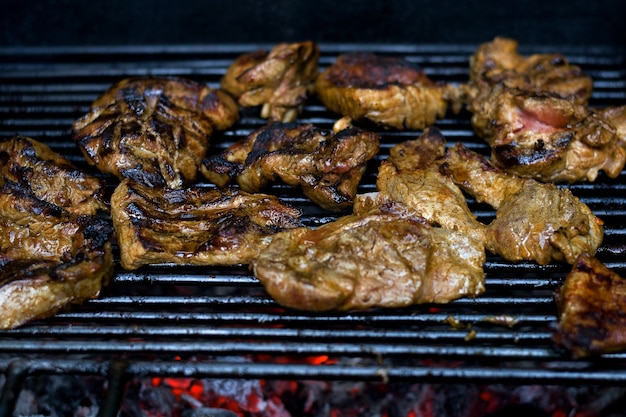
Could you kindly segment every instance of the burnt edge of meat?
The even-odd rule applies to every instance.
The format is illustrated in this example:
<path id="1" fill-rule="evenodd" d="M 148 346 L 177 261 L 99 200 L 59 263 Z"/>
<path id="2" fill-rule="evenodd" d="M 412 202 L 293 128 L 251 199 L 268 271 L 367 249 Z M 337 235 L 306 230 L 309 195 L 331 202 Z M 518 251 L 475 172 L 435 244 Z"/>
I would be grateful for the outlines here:
<path id="1" fill-rule="evenodd" d="M 74 221 L 80 225 L 80 232 L 84 237 L 84 244 L 73 253 L 66 253 L 61 261 L 34 259 L 10 259 L 0 256 L 0 287 L 16 280 L 27 280 L 34 277 L 46 276 L 53 281 L 67 281 L 67 274 L 62 274 L 62 272 L 89 259 L 94 260 L 100 258 L 104 263 L 106 248 L 110 243 L 114 233 L 112 225 L 107 219 L 86 215 L 77 217 Z M 108 278 L 104 280 L 103 285 L 108 284 Z M 72 280 L 79 277 L 71 276 Z"/>
<path id="2" fill-rule="evenodd" d="M 224 91 L 213 89 L 203 83 L 179 77 L 133 77 L 118 81 L 93 102 L 88 113 L 74 122 L 72 128 L 72 137 L 89 163 L 105 173 L 115 175 L 118 179 L 131 178 L 151 186 L 178 188 L 195 180 L 199 166 L 209 146 L 209 142 L 215 130 L 227 129 L 239 119 L 239 109 L 234 100 Z"/>
<path id="3" fill-rule="evenodd" d="M 0 253 L 0 303 L 3 307 L 0 316 L 0 329 L 15 328 L 33 320 L 47 318 L 73 305 L 95 297 L 112 277 L 114 265 L 112 245 L 113 226 L 105 216 L 108 207 L 102 198 L 104 187 L 102 181 L 79 170 L 61 155 L 53 151 L 45 144 L 26 137 L 16 136 L 12 140 L 0 142 L 0 230 L 3 238 Z"/>
<path id="4" fill-rule="evenodd" d="M 326 80 L 338 87 L 364 89 L 385 89 L 390 85 L 404 86 L 419 83 L 424 83 L 428 85 L 436 84 L 428 78 L 420 66 L 401 57 L 386 57 L 364 52 L 352 52 L 340 55 L 335 64 L 330 66 L 325 74 Z"/>
<path id="5" fill-rule="evenodd" d="M 205 178 L 222 188 L 236 182 L 245 192 L 260 192 L 270 184 L 280 181 L 293 187 L 301 188 L 305 196 L 324 209 L 338 212 L 347 210 L 351 207 L 360 181 L 369 161 L 378 153 L 380 140 L 379 136 L 372 132 L 353 126 L 349 118 L 342 118 L 335 123 L 333 130 L 323 129 L 310 124 L 285 123 L 275 122 L 260 128 L 219 154 L 204 158 L 201 171 Z"/>
<path id="6" fill-rule="evenodd" d="M 576 358 L 593 357 L 608 353 L 622 351 L 626 346 L 626 314 L 623 307 L 626 303 L 626 279 L 600 262 L 597 258 L 583 254 L 576 261 L 566 279 L 555 295 L 555 299 L 558 309 L 558 321 L 554 328 L 553 339 L 557 347 L 567 350 Z"/>
<path id="7" fill-rule="evenodd" d="M 521 149 L 515 144 L 494 145 L 492 155 L 500 166 L 505 169 L 523 165 L 529 165 L 548 164 L 555 160 L 559 160 L 563 157 L 563 153 L 567 148 L 573 137 L 573 133 L 569 132 L 560 137 L 556 142 L 552 143 L 553 148 L 546 148 L 546 142 L 541 138 L 537 138 L 533 149 Z"/>
<path id="8" fill-rule="evenodd" d="M 100 211 L 108 212 L 108 202 L 105 198 L 106 185 L 104 180 L 99 179 L 83 172 L 62 156 L 43 143 L 21 135 L 17 135 L 10 139 L 0 142 L 0 174 L 4 181 L 13 182 L 12 191 L 27 190 L 36 198 L 49 202 L 53 206 L 66 208 L 78 214 L 95 214 Z"/>
<path id="9" fill-rule="evenodd" d="M 185 265 L 229 265 L 246 264 L 263 246 L 268 244 L 274 234 L 285 229 L 301 226 L 301 210 L 283 203 L 277 197 L 261 193 L 251 194 L 235 188 L 220 189 L 198 186 L 193 186 L 180 189 L 158 189 L 147 187 L 130 179 L 124 179 L 113 193 L 111 202 L 113 222 L 117 235 L 122 267 L 128 270 L 135 269 L 143 265 L 169 262 Z"/>
<path id="10" fill-rule="evenodd" d="M 349 117 L 362 124 L 366 119 L 380 127 L 402 130 L 409 129 L 421 130 L 433 124 L 447 112 L 449 102 L 454 95 L 450 85 L 432 80 L 417 66 L 401 57 L 386 57 L 370 53 L 342 53 L 335 61 L 317 77 L 315 87 L 318 98 L 330 111 Z"/>

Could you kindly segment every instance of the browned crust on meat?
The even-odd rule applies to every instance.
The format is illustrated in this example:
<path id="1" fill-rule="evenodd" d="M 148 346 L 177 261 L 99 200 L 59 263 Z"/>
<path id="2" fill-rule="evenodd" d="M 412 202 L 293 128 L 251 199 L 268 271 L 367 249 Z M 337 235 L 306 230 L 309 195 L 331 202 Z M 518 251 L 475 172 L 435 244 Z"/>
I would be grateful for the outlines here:
<path id="1" fill-rule="evenodd" d="M 347 117 L 336 122 L 332 132 L 309 124 L 295 124 L 273 123 L 258 129 L 220 154 L 207 157 L 203 162 L 200 172 L 209 180 L 222 187 L 235 182 L 245 191 L 253 193 L 261 191 L 269 184 L 279 180 L 293 187 L 300 187 L 306 196 L 323 208 L 334 211 L 341 211 L 352 207 L 358 184 L 366 168 L 367 162 L 375 156 L 379 149 L 380 138 L 377 134 L 353 126 Z"/>
<path id="2" fill-rule="evenodd" d="M 527 57 L 520 55 L 517 51 L 518 44 L 515 40 L 497 37 L 492 41 L 480 45 L 470 60 L 470 82 L 458 91 L 457 96 L 467 101 L 469 109 L 472 113 L 472 125 L 477 135 L 485 139 L 492 148 L 492 161 L 498 166 L 513 174 L 546 182 L 563 182 L 594 181 L 602 170 L 611 178 L 617 177 L 626 163 L 626 151 L 623 116 L 618 115 L 626 110 L 596 110 L 588 107 L 588 100 L 591 96 L 593 81 L 577 66 L 570 63 L 561 54 L 534 54 Z"/>
<path id="3" fill-rule="evenodd" d="M 2 309 L 0 316 L 0 328 L 7 329 L 22 325 L 32 320 L 50 317 L 62 310 L 91 298 L 97 297 L 102 287 L 108 283 L 113 273 L 113 254 L 110 240 L 113 234 L 113 227 L 107 220 L 94 214 L 103 208 L 101 182 L 81 172 L 45 145 L 28 138 L 19 137 L 0 145 L 1 176 L 0 181 L 0 302 Z"/>
<path id="4" fill-rule="evenodd" d="M 77 214 L 96 214 L 99 210 L 108 211 L 108 202 L 104 200 L 105 185 L 104 181 L 84 173 L 66 159 L 52 150 L 45 144 L 23 136 L 18 136 L 0 143 L 0 175 L 6 181 L 12 181 L 18 183 L 23 187 L 32 191 L 35 197 L 54 205 L 68 209 Z"/>
<path id="5" fill-rule="evenodd" d="M 559 314 L 558 326 L 554 334 L 554 340 L 556 344 L 568 350 L 576 357 L 585 357 L 620 351 L 626 349 L 626 314 L 623 309 L 626 304 L 626 279 L 622 278 L 619 274 L 603 265 L 598 259 L 587 255 L 581 255 L 577 260 L 560 289 L 556 298 Z"/>
<path id="6" fill-rule="evenodd" d="M 484 252 L 483 246 L 459 232 L 431 227 L 426 222 L 394 202 L 378 210 L 364 215 L 349 215 L 315 229 L 299 228 L 277 234 L 269 245 L 251 264 L 254 273 L 272 297 L 281 305 L 301 310 L 316 311 L 363 309 L 374 307 L 399 307 L 422 303 L 445 303 L 464 296 L 479 296 L 484 290 L 484 278 L 483 274 Z"/>
<path id="7" fill-rule="evenodd" d="M 278 122 L 293 122 L 302 111 L 305 102 L 314 90 L 314 83 L 318 73 L 319 46 L 314 42 L 308 41 L 294 43 L 282 43 L 277 45 L 270 51 L 260 50 L 241 55 L 229 66 L 221 81 L 221 88 L 231 94 L 241 106 L 248 107 L 263 106 L 261 110 L 261 117 Z"/>
<path id="8" fill-rule="evenodd" d="M 494 166 L 484 157 L 458 143 L 447 151 L 440 168 L 441 173 L 448 175 L 461 187 L 480 202 L 485 202 L 496 209 L 496 219 L 489 224 L 486 245 L 489 250 L 511 261 L 533 260 L 540 264 L 547 264 L 553 261 L 573 263 L 581 253 L 595 254 L 603 239 L 603 222 L 568 189 L 508 174 Z"/>
<path id="9" fill-rule="evenodd" d="M 470 79 L 480 90 L 490 85 L 502 84 L 508 88 L 512 88 L 534 93 L 548 93 L 564 99 L 570 100 L 580 105 L 586 105 L 591 95 L 593 87 L 593 80 L 583 72 L 579 66 L 569 63 L 565 56 L 558 53 L 523 55 L 519 54 L 518 49 L 519 44 L 516 40 L 502 37 L 496 37 L 492 41 L 481 44 L 470 58 Z"/>
<path id="10" fill-rule="evenodd" d="M 214 130 L 221 130 L 233 125 L 239 118 L 238 106 L 229 95 L 222 91 L 213 89 L 202 83 L 187 79 L 172 77 L 140 77 L 121 80 L 94 101 L 89 112 L 73 123 L 73 138 L 83 153 L 88 162 L 105 173 L 114 175 L 121 179 L 127 177 L 155 186 L 181 187 L 195 179 L 201 161 L 209 146 L 209 140 Z"/>
<path id="11" fill-rule="evenodd" d="M 112 218 L 117 234 L 122 267 L 131 270 L 147 264 L 169 262 L 188 265 L 227 265 L 246 264 L 253 258 L 270 242 L 273 235 L 280 231 L 299 226 L 300 211 L 279 201 L 277 197 L 263 194 L 251 194 L 233 189 L 221 190 L 203 187 L 192 187 L 174 190 L 155 189 L 144 186 L 129 179 L 124 179 L 114 192 L 111 201 Z"/>
<path id="12" fill-rule="evenodd" d="M 321 73 L 316 82 L 316 92 L 323 104 L 332 111 L 357 121 L 366 119 L 384 127 L 391 127 L 397 129 L 422 129 L 432 124 L 439 118 L 444 116 L 447 110 L 447 103 L 444 97 L 445 88 L 431 81 L 424 72 L 412 64 L 400 58 L 384 57 L 363 53 L 341 54 L 334 63 Z"/>

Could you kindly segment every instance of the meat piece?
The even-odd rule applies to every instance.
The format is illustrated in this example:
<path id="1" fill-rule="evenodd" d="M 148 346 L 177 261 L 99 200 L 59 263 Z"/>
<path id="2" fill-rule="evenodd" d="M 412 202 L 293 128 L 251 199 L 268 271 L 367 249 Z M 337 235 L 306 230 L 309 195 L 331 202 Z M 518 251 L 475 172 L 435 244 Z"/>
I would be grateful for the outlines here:
<path id="1" fill-rule="evenodd" d="M 113 271 L 113 257 L 110 239 L 113 233 L 113 226 L 95 213 L 108 209 L 102 200 L 102 185 L 99 180 L 82 173 L 69 162 L 43 144 L 28 138 L 17 137 L 0 145 L 0 303 L 2 310 L 0 317 L 0 328 L 7 329 L 17 327 L 32 320 L 50 317 L 60 311 L 98 296 L 100 289 L 110 281 Z"/>
<path id="2" fill-rule="evenodd" d="M 230 65 L 221 81 L 221 88 L 235 97 L 240 106 L 253 107 L 262 105 L 261 116 L 271 121 L 288 122 L 293 122 L 302 111 L 304 103 L 314 90 L 314 85 L 318 72 L 319 47 L 312 40 L 298 43 L 282 43 L 277 45 L 270 51 L 261 50 L 241 55 Z"/>
<path id="3" fill-rule="evenodd" d="M 420 303 L 445 303 L 464 296 L 479 296 L 484 290 L 483 264 L 485 260 L 484 247 L 462 233 L 431 226 L 398 203 L 382 205 L 378 210 L 362 215 L 348 215 L 314 229 L 298 228 L 277 234 L 269 245 L 251 264 L 255 276 L 259 279 L 273 299 L 284 306 L 301 310 L 317 311 L 363 309 L 374 307 L 400 307 Z"/>
<path id="4" fill-rule="evenodd" d="M 534 94 L 497 85 L 491 89 L 484 99 L 475 103 L 472 121 L 475 132 L 489 143 L 492 149 L 491 158 L 495 164 L 513 174 L 546 182 L 562 182 L 595 181 L 600 171 L 604 171 L 611 178 L 617 177 L 626 163 L 626 136 L 623 132 L 626 127 L 626 106 L 599 110 L 592 110 L 568 100 L 546 94 Z"/>
<path id="5" fill-rule="evenodd" d="M 593 87 L 593 80 L 583 72 L 581 68 L 568 62 L 565 56 L 557 53 L 545 54 L 534 54 L 527 57 L 518 54 L 518 42 L 513 39 L 497 37 L 492 41 L 481 44 L 470 59 L 470 79 L 478 91 L 483 91 L 499 83 L 506 87 L 537 94 L 546 93 L 560 98 L 569 99 L 575 104 L 586 105 L 591 95 Z"/>
<path id="6" fill-rule="evenodd" d="M 554 339 L 556 344 L 568 350 L 576 357 L 585 357 L 626 350 L 626 317 L 623 311 L 626 304 L 626 280 L 615 272 L 604 265 L 596 258 L 583 254 L 576 260 L 571 271 L 567 276 L 556 297 L 558 309 L 558 325 L 554 334 Z"/>
<path id="7" fill-rule="evenodd" d="M 480 46 L 470 60 L 470 81 L 465 90 L 468 108 L 472 113 L 472 125 L 477 135 L 485 139 L 492 148 L 491 160 L 498 166 L 513 174 L 546 182 L 563 182 L 594 181 L 601 170 L 613 178 L 619 175 L 626 162 L 625 124 L 623 117 L 612 117 L 616 113 L 626 113 L 626 107 L 601 110 L 593 110 L 586 106 L 592 90 L 592 79 L 584 74 L 580 68 L 567 62 L 563 56 L 558 54 L 537 54 L 525 58 L 517 53 L 517 42 L 511 39 L 497 38 Z"/>
<path id="8" fill-rule="evenodd" d="M 206 178 L 221 187 L 236 181 L 243 191 L 254 193 L 262 190 L 271 182 L 279 180 L 293 187 L 301 187 L 305 195 L 321 207 L 334 211 L 341 211 L 352 207 L 358 184 L 365 171 L 367 162 L 375 156 L 379 149 L 379 137 L 374 133 L 352 126 L 349 119 L 343 118 L 336 122 L 332 132 L 309 124 L 298 125 L 294 124 L 273 123 L 259 129 L 218 155 L 207 157 L 203 163 L 201 171 Z"/>
<path id="9" fill-rule="evenodd" d="M 458 186 L 448 177 L 439 172 L 440 159 L 444 156 L 446 143 L 444 137 L 437 128 L 432 127 L 426 129 L 418 139 L 403 142 L 391 148 L 389 158 L 381 163 L 378 173 L 377 182 L 378 193 L 374 196 L 372 193 L 359 196 L 355 205 L 355 211 L 367 211 L 362 206 L 376 206 L 387 200 L 400 202 L 433 225 L 465 233 L 479 242 L 485 242 L 486 226 L 477 221 L 467 204 L 466 198 Z M 367 204 L 367 198 L 374 198 L 374 201 Z"/>
<path id="10" fill-rule="evenodd" d="M 383 57 L 368 53 L 347 53 L 339 56 L 333 64 L 320 74 L 315 84 L 316 92 L 323 104 L 332 111 L 359 121 L 366 119 L 381 126 L 399 129 L 422 129 L 433 124 L 437 119 L 445 115 L 448 104 L 445 98 L 448 86 L 435 83 L 420 68 L 404 59 L 396 57 Z"/>
<path id="11" fill-rule="evenodd" d="M 152 186 L 176 188 L 195 180 L 199 166 L 209 147 L 209 140 L 214 131 L 228 128 L 238 120 L 239 114 L 238 106 L 229 95 L 222 91 L 213 89 L 202 83 L 182 78 L 143 77 L 124 79 L 114 85 L 93 103 L 89 112 L 73 123 L 73 138 L 83 153 L 88 162 L 105 173 L 114 175 L 121 179 L 127 177 Z"/>
<path id="12" fill-rule="evenodd" d="M 188 265 L 228 265 L 245 264 L 258 255 L 259 251 L 269 243 L 276 232 L 299 226 L 300 210 L 283 204 L 276 197 L 260 194 L 253 195 L 233 189 L 220 190 L 197 186 L 181 189 L 152 188 L 125 178 L 115 190 L 111 199 L 111 214 L 117 235 L 122 267 L 131 270 L 147 264 L 169 262 Z"/>
<path id="13" fill-rule="evenodd" d="M 27 189 L 38 199 L 72 212 L 77 215 L 84 214 L 94 215 L 101 211 L 108 211 L 108 202 L 104 200 L 105 186 L 104 182 L 95 177 L 85 174 L 63 157 L 50 149 L 47 145 L 24 136 L 17 136 L 8 141 L 0 142 L 0 175 L 3 181 L 8 181 L 16 183 L 22 188 Z"/>
<path id="14" fill-rule="evenodd" d="M 448 149 L 441 165 L 441 172 L 450 176 L 456 183 L 480 202 L 485 202 L 496 209 L 496 218 L 488 226 L 486 248 L 510 261 L 533 260 L 542 265 L 554 261 L 565 261 L 572 264 L 581 253 L 595 254 L 602 241 L 603 235 L 602 221 L 595 216 L 588 206 L 578 200 L 569 189 L 507 174 L 494 166 L 485 158 L 460 144 Z"/>

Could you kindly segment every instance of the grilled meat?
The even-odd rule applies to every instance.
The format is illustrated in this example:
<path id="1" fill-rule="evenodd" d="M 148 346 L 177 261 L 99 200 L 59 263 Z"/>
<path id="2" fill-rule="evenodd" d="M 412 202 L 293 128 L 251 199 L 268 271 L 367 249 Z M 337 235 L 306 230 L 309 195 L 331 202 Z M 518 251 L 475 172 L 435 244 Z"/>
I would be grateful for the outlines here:
<path id="1" fill-rule="evenodd" d="M 107 284 L 113 274 L 113 258 L 110 240 L 114 230 L 109 223 L 97 215 L 98 211 L 108 209 L 102 199 L 103 185 L 98 179 L 86 175 L 45 145 L 25 137 L 17 137 L 0 145 L 0 303 L 2 310 L 0 317 L 0 328 L 7 329 L 22 325 L 32 320 L 51 317 L 59 311 L 97 296 L 103 286 Z"/>
<path id="2" fill-rule="evenodd" d="M 577 259 L 559 291 L 556 298 L 559 314 L 558 326 L 554 334 L 554 339 L 557 345 L 567 349 L 576 357 L 584 357 L 619 351 L 626 349 L 626 319 L 623 312 L 626 301 L 626 280 L 615 272 L 604 265 L 596 258 L 583 254 Z"/>
<path id="3" fill-rule="evenodd" d="M 222 188 L 234 181 L 245 191 L 253 193 L 262 190 L 271 182 L 279 179 L 292 187 L 301 187 L 305 195 L 323 208 L 334 211 L 341 211 L 352 207 L 358 184 L 366 168 L 366 164 L 379 150 L 379 139 L 378 135 L 353 126 L 347 117 L 336 122 L 332 132 L 307 124 L 300 125 L 294 124 L 273 123 L 259 129 L 218 155 L 206 157 L 200 170 L 206 178 Z"/>
<path id="4" fill-rule="evenodd" d="M 18 184 L 21 188 L 28 189 L 36 198 L 69 211 L 77 215 L 84 214 L 94 215 L 101 211 L 108 211 L 108 203 L 104 200 L 105 186 L 104 182 L 79 170 L 65 158 L 50 149 L 47 145 L 23 136 L 17 136 L 12 139 L 0 143 L 0 176 L 3 182 L 9 181 Z"/>
<path id="5" fill-rule="evenodd" d="M 373 307 L 400 307 L 420 303 L 445 303 L 464 296 L 479 296 L 484 290 L 483 264 L 485 260 L 484 247 L 462 233 L 447 229 L 433 227 L 399 203 L 389 203 L 363 215 L 351 214 L 315 229 L 298 228 L 277 234 L 269 245 L 251 263 L 254 274 L 278 304 L 297 309 L 315 311 L 363 309 Z"/>
<path id="6" fill-rule="evenodd" d="M 227 93 L 213 89 L 202 83 L 180 78 L 145 77 L 124 79 L 114 85 L 93 103 L 89 112 L 73 123 L 73 138 L 83 153 L 88 162 L 105 173 L 114 175 L 121 179 L 128 177 L 148 185 L 173 188 L 181 187 L 195 179 L 200 164 L 209 146 L 209 140 L 214 131 L 228 128 L 238 120 L 239 114 L 238 106 Z"/>
<path id="7" fill-rule="evenodd" d="M 426 129 L 418 139 L 403 142 L 391 148 L 389 158 L 380 164 L 377 180 L 378 192 L 365 194 L 358 196 L 355 211 L 365 211 L 360 206 L 374 206 L 388 200 L 400 202 L 433 225 L 465 233 L 479 242 L 485 242 L 486 226 L 477 221 L 467 204 L 466 198 L 458 186 L 448 177 L 439 172 L 440 159 L 444 156 L 446 143 L 444 137 L 437 128 L 432 127 Z M 368 205 L 367 199 L 374 199 Z"/>
<path id="8" fill-rule="evenodd" d="M 315 87 L 316 92 L 323 104 L 332 111 L 351 118 L 356 121 L 366 119 L 381 126 L 399 129 L 422 129 L 434 123 L 436 119 L 444 116 L 447 110 L 446 94 L 449 87 L 432 82 L 425 73 L 415 65 L 401 58 L 379 56 L 367 53 L 347 53 L 339 56 L 334 63 L 318 76 Z"/>
<path id="9" fill-rule="evenodd" d="M 543 93 L 536 94 L 496 85 L 482 99 L 475 102 L 472 122 L 475 132 L 489 143 L 492 149 L 491 158 L 498 166 L 513 174 L 546 182 L 563 182 L 594 181 L 602 170 L 611 178 L 617 177 L 626 163 L 626 135 L 622 134 L 626 126 L 626 106 L 601 110 L 592 110 L 566 99 Z"/>
<path id="10" fill-rule="evenodd" d="M 492 148 L 491 160 L 498 166 L 513 174 L 536 179 L 545 182 L 575 182 L 585 180 L 594 181 L 601 170 L 611 177 L 617 177 L 626 162 L 626 137 L 623 133 L 625 120 L 626 107 L 601 110 L 594 110 L 587 107 L 593 84 L 591 78 L 585 75 L 579 67 L 569 64 L 561 54 L 540 54 L 524 57 L 517 53 L 517 42 L 510 39 L 497 38 L 480 46 L 470 60 L 470 81 L 465 91 L 469 109 L 472 113 L 472 125 L 477 135 L 485 139 Z"/>
<path id="11" fill-rule="evenodd" d="M 561 54 L 534 54 L 527 57 L 518 54 L 518 42 L 512 39 L 497 37 L 492 41 L 481 44 L 470 59 L 470 80 L 478 93 L 500 84 L 506 87 L 537 94 L 546 93 L 560 98 L 572 100 L 575 104 L 586 105 L 591 95 L 593 87 L 593 80 L 583 72 L 581 68 L 572 64 Z"/>
<path id="12" fill-rule="evenodd" d="M 581 253 L 595 254 L 602 241 L 603 235 L 602 223 L 585 204 L 581 202 L 567 189 L 529 179 L 517 177 L 506 173 L 492 165 L 489 160 L 459 144 L 448 149 L 442 161 L 441 172 L 451 176 L 452 180 L 480 202 L 485 202 L 496 209 L 496 218 L 488 226 L 486 248 L 510 261 L 533 260 L 542 265 L 553 261 L 565 261 L 572 264 Z"/>
<path id="13" fill-rule="evenodd" d="M 266 246 L 276 232 L 299 226 L 300 210 L 283 204 L 275 197 L 261 194 L 250 194 L 232 189 L 220 190 L 197 186 L 180 189 L 166 189 L 149 187 L 126 178 L 115 190 L 111 199 L 111 214 L 117 235 L 122 267 L 131 270 L 146 264 L 168 262 L 191 265 L 225 265 L 246 264 Z"/>
<path id="14" fill-rule="evenodd" d="M 269 52 L 262 50 L 249 53 L 240 56 L 230 65 L 221 81 L 221 88 L 235 97 L 240 106 L 253 107 L 262 105 L 261 116 L 271 121 L 286 122 L 293 122 L 302 111 L 304 103 L 314 90 L 314 83 L 318 73 L 319 46 L 311 41 L 290 44 L 282 43 L 277 45 Z"/>

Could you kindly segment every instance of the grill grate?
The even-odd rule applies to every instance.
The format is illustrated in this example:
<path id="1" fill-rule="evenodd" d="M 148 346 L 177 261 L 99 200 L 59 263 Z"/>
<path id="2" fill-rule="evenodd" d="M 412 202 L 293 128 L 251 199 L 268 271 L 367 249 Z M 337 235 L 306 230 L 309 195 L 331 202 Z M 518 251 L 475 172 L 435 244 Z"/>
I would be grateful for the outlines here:
<path id="1" fill-rule="evenodd" d="M 48 320 L 35 322 L 15 330 L 0 332 L 0 370 L 9 374 L 108 374 L 121 366 L 125 375 L 139 376 L 158 375 L 208 377 L 456 381 L 499 381 L 554 384 L 571 382 L 620 385 L 626 383 L 626 354 L 610 354 L 594 360 L 573 360 L 553 348 L 551 330 L 557 318 L 552 295 L 570 267 L 562 265 L 537 266 L 531 263 L 511 264 L 489 255 L 486 266 L 487 292 L 476 300 L 462 299 L 447 305 L 423 305 L 409 308 L 333 314 L 311 314 L 283 309 L 271 300 L 245 267 L 221 268 L 156 265 L 129 272 L 117 267 L 115 279 L 99 298 Z M 216 88 L 226 67 L 240 54 L 265 45 L 240 45 L 27 49 L 0 48 L 0 139 L 19 133 L 45 142 L 80 167 L 96 175 L 70 139 L 70 124 L 87 111 L 91 102 L 109 86 L 123 77 L 138 75 L 177 75 L 201 80 Z M 609 266 L 626 275 L 624 228 L 626 180 L 624 174 L 613 180 L 601 175 L 596 183 L 571 185 L 571 190 L 605 222 L 606 236 L 597 256 Z M 401 55 L 421 65 L 432 79 L 458 83 L 467 80 L 468 60 L 476 45 L 321 45 L 320 67 L 328 66 L 340 52 L 358 50 Z M 623 56 L 610 49 L 551 49 L 544 46 L 520 52 L 560 50 L 596 80 L 591 105 L 601 107 L 626 103 L 626 69 Z M 486 145 L 472 133 L 467 112 L 436 122 L 450 144 L 459 141 L 484 154 L 488 152 Z M 315 226 L 335 219 L 335 215 L 317 208 L 296 190 L 275 184 L 270 191 L 303 209 L 307 225 Z M 244 112 L 238 125 L 216 136 L 212 152 L 217 152 L 266 123 L 253 110 Z M 374 190 L 377 164 L 397 141 L 415 138 L 420 132 L 379 131 L 382 138 L 381 154 L 373 161 L 359 189 L 362 193 Z M 312 99 L 298 121 L 330 128 L 337 117 Z M 487 221 L 495 215 L 489 207 L 469 202 L 480 221 Z M 307 358 L 329 356 L 323 364 L 312 364 Z M 109 181 L 111 193 L 117 181 Z"/>

